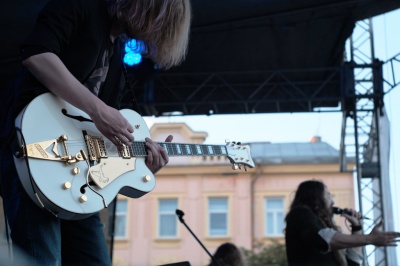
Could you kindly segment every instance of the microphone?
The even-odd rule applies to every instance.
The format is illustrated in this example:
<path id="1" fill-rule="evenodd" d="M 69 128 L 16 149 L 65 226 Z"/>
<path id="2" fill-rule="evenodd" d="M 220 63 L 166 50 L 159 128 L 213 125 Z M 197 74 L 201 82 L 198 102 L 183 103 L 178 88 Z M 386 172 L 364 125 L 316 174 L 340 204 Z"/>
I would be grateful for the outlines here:
<path id="1" fill-rule="evenodd" d="M 194 233 L 192 231 L 189 227 L 185 222 L 183 218 L 184 214 L 184 212 L 178 209 L 176 209 L 176 212 L 175 212 L 179 219 L 182 224 L 184 224 L 184 225 L 192 235 L 195 238 L 205 251 L 210 257 L 212 260 L 214 264 L 213 265 L 221 266 L 215 259 L 213 256 L 207 249 Z"/>
<path id="2" fill-rule="evenodd" d="M 184 223 L 183 216 L 184 216 L 184 212 L 178 209 L 176 209 L 176 214 L 178 217 L 180 221 L 180 222 Z"/>
<path id="3" fill-rule="evenodd" d="M 351 215 L 353 214 L 349 211 L 338 207 L 332 207 L 332 212 L 335 214 L 344 214 Z M 367 219 L 369 220 L 370 218 L 362 216 L 361 219 Z"/>

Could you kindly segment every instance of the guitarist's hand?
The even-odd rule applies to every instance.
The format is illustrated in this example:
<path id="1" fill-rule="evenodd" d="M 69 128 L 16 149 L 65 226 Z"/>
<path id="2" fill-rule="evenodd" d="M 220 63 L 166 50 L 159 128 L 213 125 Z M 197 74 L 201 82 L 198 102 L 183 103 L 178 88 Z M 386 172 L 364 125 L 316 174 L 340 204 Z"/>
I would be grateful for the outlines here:
<path id="1" fill-rule="evenodd" d="M 122 147 L 122 144 L 129 145 L 134 140 L 132 135 L 133 131 L 132 125 L 123 117 L 119 111 L 107 105 L 91 92 L 72 75 L 61 60 L 56 54 L 49 52 L 34 55 L 29 57 L 23 61 L 23 65 L 28 68 L 31 73 L 52 92 L 59 97 L 73 105 L 88 114 L 93 121 L 99 131 L 114 144 L 119 147 Z"/>
<path id="2" fill-rule="evenodd" d="M 104 105 L 98 112 L 94 113 L 91 117 L 98 130 L 114 144 L 119 147 L 122 147 L 122 144 L 128 145 L 135 140 L 132 135 L 133 131 L 133 127 L 128 121 L 118 110 L 106 105 Z"/>
<path id="3" fill-rule="evenodd" d="M 152 172 L 154 174 L 167 164 L 169 161 L 169 157 L 167 151 L 162 147 L 158 144 L 150 139 L 151 138 L 146 138 L 146 143 L 148 155 L 146 161 L 146 165 Z M 173 139 L 173 137 L 174 136 L 170 135 L 166 138 L 165 142 L 171 142 Z"/>

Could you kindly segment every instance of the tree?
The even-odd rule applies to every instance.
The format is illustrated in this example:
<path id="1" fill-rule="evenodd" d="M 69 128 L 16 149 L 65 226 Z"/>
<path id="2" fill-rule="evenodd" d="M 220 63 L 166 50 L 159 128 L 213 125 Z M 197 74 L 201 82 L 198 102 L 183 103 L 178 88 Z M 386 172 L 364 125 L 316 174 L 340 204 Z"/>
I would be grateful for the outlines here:
<path id="1" fill-rule="evenodd" d="M 286 249 L 285 244 L 280 243 L 274 239 L 271 244 L 265 244 L 261 242 L 257 242 L 255 245 L 254 251 L 242 248 L 243 253 L 246 260 L 249 266 L 287 266 Z"/>

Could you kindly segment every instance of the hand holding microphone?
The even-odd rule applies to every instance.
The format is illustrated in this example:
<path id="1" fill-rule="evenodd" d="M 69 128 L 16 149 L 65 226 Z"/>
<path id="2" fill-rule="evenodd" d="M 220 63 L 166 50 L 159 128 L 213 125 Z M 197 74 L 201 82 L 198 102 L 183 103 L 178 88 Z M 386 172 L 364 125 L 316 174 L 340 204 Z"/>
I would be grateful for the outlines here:
<path id="1" fill-rule="evenodd" d="M 346 214 L 350 216 L 353 216 L 353 213 L 350 211 L 346 209 L 344 209 L 337 207 L 332 207 L 332 210 L 333 214 L 337 214 L 341 215 L 342 214 Z M 369 220 L 370 218 L 362 216 L 360 216 L 359 219 L 365 219 Z"/>
<path id="2" fill-rule="evenodd" d="M 344 216 L 348 222 L 349 221 L 351 225 L 351 230 L 352 234 L 358 234 L 362 233 L 362 230 L 361 219 L 369 219 L 367 218 L 362 216 L 361 213 L 355 211 L 350 209 L 342 209 L 338 207 L 332 207 L 332 212 L 335 214 L 345 215 Z"/>

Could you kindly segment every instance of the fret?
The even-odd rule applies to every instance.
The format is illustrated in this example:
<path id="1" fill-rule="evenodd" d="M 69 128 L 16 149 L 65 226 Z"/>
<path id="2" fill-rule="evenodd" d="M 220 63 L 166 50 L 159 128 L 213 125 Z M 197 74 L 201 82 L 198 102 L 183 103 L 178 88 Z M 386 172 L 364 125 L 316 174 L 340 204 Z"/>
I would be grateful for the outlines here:
<path id="1" fill-rule="evenodd" d="M 159 143 L 160 146 L 164 148 L 167 152 L 169 156 L 220 156 L 222 155 L 227 156 L 228 154 L 226 146 L 222 145 L 210 145 L 190 144 L 168 143 Z M 147 147 L 145 142 L 133 142 L 131 146 L 132 156 L 147 156 Z"/>
<path id="2" fill-rule="evenodd" d="M 184 150 L 183 148 L 185 155 L 192 155 L 191 145 L 187 144 L 184 145 Z"/>
<path id="3" fill-rule="evenodd" d="M 177 155 L 182 155 L 182 153 L 181 144 L 175 144 L 176 150 Z"/>
<path id="4" fill-rule="evenodd" d="M 216 155 L 220 156 L 222 154 L 221 150 L 221 146 L 214 146 L 214 150 L 216 154 Z"/>
<path id="5" fill-rule="evenodd" d="M 202 152 L 201 145 L 196 145 L 198 144 L 194 145 L 195 147 L 195 149 L 196 155 L 202 155 L 203 153 Z"/>
<path id="6" fill-rule="evenodd" d="M 223 155 L 228 155 L 226 146 L 219 146 L 220 150 L 220 154 Z"/>
<path id="7" fill-rule="evenodd" d="M 136 156 L 147 156 L 147 152 L 145 143 L 143 142 L 133 142 L 131 146 L 132 152 L 133 154 L 131 155 Z"/>
<path id="8" fill-rule="evenodd" d="M 166 144 L 168 143 L 160 143 L 160 146 L 164 148 L 167 152 L 168 155 L 173 155 L 173 151 L 171 147 L 169 147 L 171 146 Z"/>
<path id="9" fill-rule="evenodd" d="M 203 145 L 201 145 L 202 154 L 207 155 L 208 155 L 208 151 L 207 146 Z"/>

